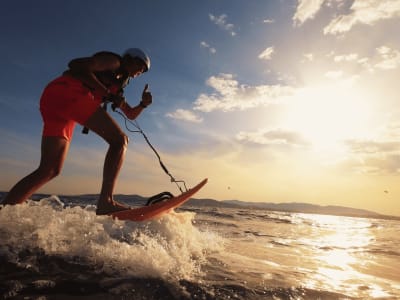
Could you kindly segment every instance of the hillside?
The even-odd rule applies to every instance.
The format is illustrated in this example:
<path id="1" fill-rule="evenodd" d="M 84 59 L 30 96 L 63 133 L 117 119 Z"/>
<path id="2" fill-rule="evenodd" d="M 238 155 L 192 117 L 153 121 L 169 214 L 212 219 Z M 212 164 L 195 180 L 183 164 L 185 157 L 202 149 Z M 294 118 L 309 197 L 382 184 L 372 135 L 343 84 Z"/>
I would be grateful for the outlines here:
<path id="1" fill-rule="evenodd" d="M 262 209 L 266 210 L 305 213 L 325 214 L 330 215 L 335 215 L 359 217 L 386 218 L 400 220 L 400 217 L 382 215 L 375 212 L 366 210 L 340 206 L 335 206 L 331 205 L 327 206 L 316 205 L 314 204 L 293 202 L 289 203 L 278 203 L 256 202 L 248 202 L 237 200 L 229 200 L 219 201 L 211 199 L 191 199 L 185 205 L 198 206 L 223 207 L 232 208 Z"/>
<path id="2" fill-rule="evenodd" d="M 251 202 L 236 200 L 225 200 L 221 201 L 212 199 L 198 199 L 192 198 L 182 206 L 210 207 L 231 208 L 255 209 L 291 212 L 335 215 L 359 217 L 365 217 L 380 218 L 400 220 L 400 217 L 383 215 L 377 213 L 372 211 L 347 207 L 330 205 L 324 206 L 314 204 L 294 202 L 288 203 Z M 94 204 L 97 202 L 98 196 L 97 194 L 86 194 L 82 195 L 60 195 L 59 197 L 61 201 L 74 205 L 74 204 L 78 205 L 83 203 Z M 124 195 L 120 194 L 115 196 L 116 200 L 133 206 L 144 205 L 146 202 L 147 198 L 137 195 Z M 37 200 L 50 196 L 47 194 L 35 194 L 30 199 Z M 0 200 L 5 194 L 5 192 L 0 192 Z"/>

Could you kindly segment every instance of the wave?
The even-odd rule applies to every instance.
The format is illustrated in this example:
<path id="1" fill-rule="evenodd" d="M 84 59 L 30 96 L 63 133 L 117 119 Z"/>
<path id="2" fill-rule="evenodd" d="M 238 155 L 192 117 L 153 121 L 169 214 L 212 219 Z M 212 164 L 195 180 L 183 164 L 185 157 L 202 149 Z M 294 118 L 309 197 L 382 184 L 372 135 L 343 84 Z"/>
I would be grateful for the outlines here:
<path id="1" fill-rule="evenodd" d="M 137 223 L 114 220 L 107 216 L 95 216 L 95 206 L 78 207 L 66 207 L 57 197 L 53 196 L 37 202 L 31 201 L 21 205 L 3 207 L 0 211 L 0 297 L 5 299 L 10 298 L 33 298 L 45 295 L 51 298 L 64 299 L 75 297 L 106 299 L 115 298 L 138 299 L 274 299 L 307 299 L 307 295 L 318 295 L 324 299 L 329 299 L 329 293 L 288 287 L 269 287 L 265 286 L 251 287 L 244 283 L 238 282 L 235 273 L 230 275 L 227 266 L 221 265 L 221 270 L 215 270 L 215 264 L 211 257 L 212 253 L 224 253 L 224 240 L 216 234 L 206 231 L 201 231 L 193 225 L 195 213 L 190 212 L 172 213 L 156 221 Z"/>
<path id="2" fill-rule="evenodd" d="M 193 226 L 194 212 L 172 213 L 158 220 L 138 223 L 115 220 L 108 216 L 96 216 L 95 206 L 77 207 L 67 207 L 55 196 L 37 201 L 30 201 L 20 205 L 3 207 L 0 211 L 0 241 L 1 277 L 8 279 L 1 286 L 6 295 L 22 289 L 34 290 L 51 289 L 55 280 L 59 289 L 63 285 L 67 291 L 80 277 L 88 283 L 87 290 L 100 288 L 95 282 L 104 285 L 104 281 L 99 281 L 99 277 L 121 278 L 125 281 L 133 277 L 137 279 L 152 278 L 153 282 L 175 283 L 184 280 L 190 281 L 202 276 L 201 265 L 206 262 L 207 253 L 223 250 L 223 240 L 214 233 L 202 231 Z M 40 280 L 28 285 L 20 278 L 20 273 L 34 275 Z"/>
<path id="3" fill-rule="evenodd" d="M 203 209 L 199 211 L 197 211 L 198 214 L 211 216 L 212 217 L 222 219 L 229 219 L 231 220 L 235 218 L 234 213 L 228 212 L 223 212 L 219 210 L 221 209 L 215 208 L 206 208 L 208 209 Z"/>
<path id="4" fill-rule="evenodd" d="M 63 202 L 53 196 L 37 201 L 15 206 L 5 206 L 0 211 L 0 298 L 30 299 L 34 298 L 69 299 L 76 296 L 82 299 L 247 299 L 349 299 L 353 297 L 365 297 L 377 291 L 388 297 L 398 295 L 398 276 L 394 267 L 398 254 L 396 234 L 398 224 L 358 219 L 328 218 L 311 215 L 227 209 L 223 208 L 185 208 L 154 221 L 137 223 L 114 220 L 107 216 L 96 216 L 94 206 L 84 198 L 75 199 L 77 202 Z M 363 270 L 379 278 L 352 276 L 352 283 L 338 279 L 339 285 L 335 286 L 337 264 L 330 254 L 348 253 L 354 266 L 348 265 L 349 270 Z M 395 282 L 380 277 L 382 273 L 391 274 Z M 331 276 L 323 271 L 331 269 L 336 272 Z M 365 254 L 371 262 L 365 265 Z M 344 291 L 349 295 L 335 294 Z M 381 227 L 370 227 L 376 223 Z"/>
<path id="5" fill-rule="evenodd" d="M 400 256 L 400 252 L 394 250 L 386 249 L 373 249 L 365 251 L 365 252 L 377 255 L 381 255 L 388 256 L 386 255 L 398 257 Z"/>

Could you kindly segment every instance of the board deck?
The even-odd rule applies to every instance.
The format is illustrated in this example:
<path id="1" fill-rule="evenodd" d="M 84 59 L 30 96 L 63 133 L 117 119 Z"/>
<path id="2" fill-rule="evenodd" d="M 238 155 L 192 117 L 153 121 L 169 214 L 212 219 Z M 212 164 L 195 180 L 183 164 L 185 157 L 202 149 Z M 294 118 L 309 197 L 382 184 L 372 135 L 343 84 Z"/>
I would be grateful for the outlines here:
<path id="1" fill-rule="evenodd" d="M 144 221 L 152 219 L 158 217 L 183 204 L 188 200 L 206 184 L 208 179 L 206 178 L 199 183 L 195 186 L 187 191 L 179 195 L 167 200 L 163 202 L 159 202 L 149 206 L 145 206 L 141 207 L 118 212 L 111 214 L 112 217 L 121 220 L 140 221 Z"/>

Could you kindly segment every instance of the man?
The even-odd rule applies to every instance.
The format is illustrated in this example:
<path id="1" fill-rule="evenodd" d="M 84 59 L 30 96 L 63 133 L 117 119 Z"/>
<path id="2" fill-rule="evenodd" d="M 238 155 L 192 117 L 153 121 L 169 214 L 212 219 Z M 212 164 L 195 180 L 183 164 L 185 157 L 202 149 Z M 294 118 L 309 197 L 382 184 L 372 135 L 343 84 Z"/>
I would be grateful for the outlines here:
<path id="1" fill-rule="evenodd" d="M 147 54 L 137 48 L 130 48 L 121 56 L 115 53 L 103 51 L 97 53 L 90 57 L 74 59 L 69 64 L 69 69 L 61 76 L 50 82 L 44 90 L 40 102 L 40 109 L 44 124 L 43 128 L 40 163 L 38 168 L 18 182 L 7 195 L 2 204 L 16 204 L 25 202 L 33 193 L 60 173 L 69 148 L 74 128 L 76 123 L 83 125 L 104 139 L 109 145 L 104 164 L 101 192 L 98 200 L 96 214 L 101 215 L 128 209 L 129 208 L 113 200 L 113 191 L 126 151 L 128 139 L 118 125 L 101 106 L 102 102 L 108 100 L 113 102 L 113 107 L 119 107 L 129 119 L 135 119 L 146 107 L 152 103 L 152 96 L 146 84 L 142 94 L 142 99 L 139 104 L 133 107 L 126 103 L 122 93 L 123 87 L 128 83 L 129 79 L 140 75 L 150 69 L 150 60 Z"/>

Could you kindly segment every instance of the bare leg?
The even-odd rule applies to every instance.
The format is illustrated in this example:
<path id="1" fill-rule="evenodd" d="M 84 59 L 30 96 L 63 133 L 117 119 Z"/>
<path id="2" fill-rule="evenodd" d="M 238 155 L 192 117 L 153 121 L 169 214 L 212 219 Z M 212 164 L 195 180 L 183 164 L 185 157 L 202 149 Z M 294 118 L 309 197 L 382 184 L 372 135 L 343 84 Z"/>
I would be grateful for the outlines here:
<path id="1" fill-rule="evenodd" d="M 36 170 L 22 179 L 12 188 L 3 201 L 2 204 L 17 204 L 22 203 L 28 199 L 35 191 L 59 174 L 61 170 L 67 153 L 69 148 L 69 141 L 61 137 L 43 137 L 42 140 L 40 165 Z"/>
<path id="2" fill-rule="evenodd" d="M 113 193 L 117 177 L 121 168 L 124 158 L 127 146 L 128 140 L 127 136 L 122 131 L 117 124 L 108 114 L 104 109 L 100 108 L 89 118 L 85 125 L 85 126 L 99 135 L 109 144 L 109 148 L 105 158 L 103 173 L 103 178 L 101 192 L 98 202 L 96 213 L 99 215 L 129 209 L 113 200 Z"/>

